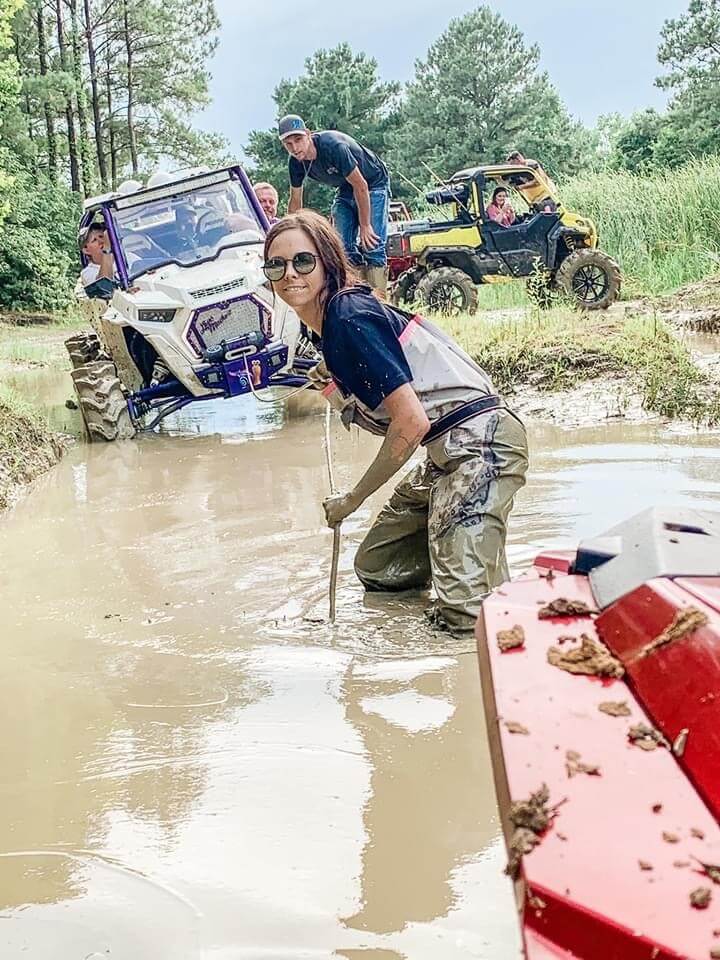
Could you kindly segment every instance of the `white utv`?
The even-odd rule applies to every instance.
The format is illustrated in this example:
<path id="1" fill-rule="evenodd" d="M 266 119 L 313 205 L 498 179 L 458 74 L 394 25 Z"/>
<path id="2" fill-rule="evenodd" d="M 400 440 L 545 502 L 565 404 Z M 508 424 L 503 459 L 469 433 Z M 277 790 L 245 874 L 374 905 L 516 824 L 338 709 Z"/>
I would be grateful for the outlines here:
<path id="1" fill-rule="evenodd" d="M 191 402 L 220 397 L 229 398 L 274 386 L 301 386 L 307 381 L 303 373 L 316 361 L 300 356 L 306 346 L 297 316 L 271 294 L 261 268 L 267 222 L 244 171 L 238 165 L 213 171 L 199 170 L 182 175 L 154 174 L 145 188 L 133 180 L 122 185 L 117 192 L 86 201 L 79 234 L 80 245 L 94 224 L 104 227 L 114 263 L 114 276 L 78 286 L 78 295 L 94 331 L 73 336 L 65 342 L 73 365 L 72 377 L 89 439 L 108 441 L 132 437 L 139 429 L 152 429 L 162 418 Z"/>

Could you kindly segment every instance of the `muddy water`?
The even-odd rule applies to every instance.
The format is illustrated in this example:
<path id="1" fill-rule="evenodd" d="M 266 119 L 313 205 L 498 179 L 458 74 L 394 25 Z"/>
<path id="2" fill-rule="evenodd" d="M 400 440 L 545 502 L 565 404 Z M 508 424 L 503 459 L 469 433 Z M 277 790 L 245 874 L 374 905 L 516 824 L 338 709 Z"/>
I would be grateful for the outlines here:
<path id="1" fill-rule="evenodd" d="M 511 891 L 501 872 L 504 862 L 484 733 L 476 659 L 471 646 L 428 631 L 419 619 L 426 597 L 364 598 L 352 573 L 352 554 L 381 496 L 345 524 L 335 628 L 324 622 L 330 539 L 319 504 L 327 488 L 322 415 L 292 415 L 247 401 L 195 407 L 163 435 L 105 447 L 78 447 L 0 524 L 2 648 L 0 707 L 4 731 L 0 778 L 0 957 L 39 960 L 224 960 L 346 957 L 352 960 L 514 958 L 520 954 Z M 518 570 L 541 545 L 564 546 L 656 501 L 720 507 L 720 447 L 717 435 L 681 435 L 654 425 L 610 426 L 565 433 L 560 428 L 533 425 L 533 473 L 514 514 L 509 556 Z M 344 488 L 368 460 L 378 441 L 337 428 L 333 433 L 338 482 Z"/>

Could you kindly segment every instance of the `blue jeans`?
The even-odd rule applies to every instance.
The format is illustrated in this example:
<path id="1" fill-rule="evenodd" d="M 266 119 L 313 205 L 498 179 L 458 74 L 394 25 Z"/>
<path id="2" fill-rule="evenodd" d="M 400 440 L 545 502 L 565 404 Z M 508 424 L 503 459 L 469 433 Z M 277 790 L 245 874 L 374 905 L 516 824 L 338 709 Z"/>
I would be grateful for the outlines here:
<path id="1" fill-rule="evenodd" d="M 388 229 L 389 187 L 386 185 L 369 190 L 371 222 L 373 229 L 380 239 L 379 245 L 369 251 L 361 250 L 358 245 L 359 217 L 354 195 L 347 196 L 338 194 L 333 203 L 331 212 L 334 224 L 342 239 L 345 249 L 352 264 L 356 266 L 377 267 L 386 267 L 386 247 Z"/>

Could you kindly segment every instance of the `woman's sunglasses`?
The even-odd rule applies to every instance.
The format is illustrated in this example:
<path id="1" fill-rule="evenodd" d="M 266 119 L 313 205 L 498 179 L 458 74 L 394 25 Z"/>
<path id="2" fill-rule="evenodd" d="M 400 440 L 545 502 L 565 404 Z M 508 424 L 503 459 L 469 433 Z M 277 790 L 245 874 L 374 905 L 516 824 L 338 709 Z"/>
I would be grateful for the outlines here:
<path id="1" fill-rule="evenodd" d="M 305 275 L 309 274 L 316 268 L 317 262 L 317 258 L 312 252 L 298 252 L 290 261 L 281 257 L 273 257 L 265 261 L 263 265 L 263 271 L 268 280 L 272 282 L 276 282 L 280 280 L 285 276 L 288 263 L 291 262 L 296 273 L 300 275 Z"/>

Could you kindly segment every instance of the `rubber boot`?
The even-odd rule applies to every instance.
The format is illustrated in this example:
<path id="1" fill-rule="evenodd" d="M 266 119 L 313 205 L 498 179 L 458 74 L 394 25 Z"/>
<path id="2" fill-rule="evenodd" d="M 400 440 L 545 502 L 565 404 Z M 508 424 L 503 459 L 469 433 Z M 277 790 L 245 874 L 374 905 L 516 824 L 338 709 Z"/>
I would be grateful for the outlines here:
<path id="1" fill-rule="evenodd" d="M 386 267 L 373 267 L 367 267 L 367 281 L 382 299 L 386 299 L 387 289 L 387 272 Z"/>

